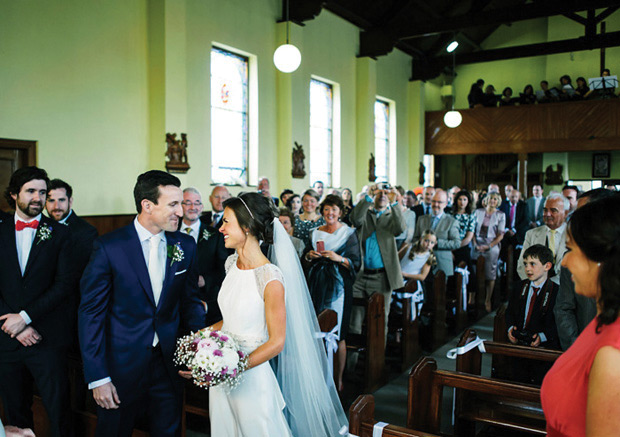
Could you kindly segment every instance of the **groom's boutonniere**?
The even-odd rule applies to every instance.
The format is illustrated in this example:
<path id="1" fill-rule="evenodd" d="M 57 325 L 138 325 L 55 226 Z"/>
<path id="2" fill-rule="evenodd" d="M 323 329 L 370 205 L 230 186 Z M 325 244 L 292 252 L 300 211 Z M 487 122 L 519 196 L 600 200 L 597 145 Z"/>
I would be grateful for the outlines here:
<path id="1" fill-rule="evenodd" d="M 174 262 L 179 262 L 183 260 L 184 258 L 184 252 L 181 247 L 180 242 L 175 243 L 177 244 L 167 246 L 167 257 L 171 259 L 170 267 L 171 266 L 172 266 Z"/>
<path id="2" fill-rule="evenodd" d="M 51 238 L 52 228 L 46 224 L 44 222 L 38 229 L 36 235 L 37 240 L 36 244 L 38 245 L 38 244 Z"/>
<path id="3" fill-rule="evenodd" d="M 216 233 L 214 232 L 209 232 L 209 230 L 205 229 L 204 229 L 202 234 L 202 238 L 201 239 L 206 241 L 212 236 Z"/>

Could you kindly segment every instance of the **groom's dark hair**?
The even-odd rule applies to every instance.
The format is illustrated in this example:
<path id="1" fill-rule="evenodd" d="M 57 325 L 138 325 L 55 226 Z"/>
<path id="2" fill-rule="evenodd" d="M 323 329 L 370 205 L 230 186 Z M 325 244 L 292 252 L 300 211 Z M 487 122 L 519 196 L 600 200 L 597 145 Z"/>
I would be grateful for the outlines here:
<path id="1" fill-rule="evenodd" d="M 143 199 L 149 200 L 155 204 L 158 204 L 158 199 L 160 195 L 159 186 L 172 186 L 181 187 L 181 182 L 177 177 L 166 172 L 158 170 L 150 170 L 138 176 L 136 184 L 134 188 L 134 197 L 136 208 L 139 215 L 142 211 L 142 207 L 141 203 Z"/>

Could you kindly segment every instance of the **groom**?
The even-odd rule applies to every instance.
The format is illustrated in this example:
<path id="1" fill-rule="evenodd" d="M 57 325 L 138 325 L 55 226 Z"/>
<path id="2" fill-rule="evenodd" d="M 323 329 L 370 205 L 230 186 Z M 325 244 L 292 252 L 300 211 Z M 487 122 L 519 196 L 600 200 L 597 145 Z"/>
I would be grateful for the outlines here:
<path id="1" fill-rule="evenodd" d="M 198 275 L 195 260 L 196 245 L 194 239 L 177 231 L 179 221 L 182 214 L 182 196 L 179 179 L 165 172 L 153 170 L 140 175 L 134 188 L 134 197 L 138 214 L 133 223 L 96 240 L 91 259 L 81 279 L 81 301 L 78 313 L 80 345 L 83 357 L 85 378 L 98 406 L 97 436 L 131 436 L 136 416 L 146 412 L 151 436 L 174 436 L 179 434 L 182 397 L 182 381 L 177 375 L 172 359 L 181 319 L 188 329 L 197 330 L 205 327 L 205 311 L 197 295 Z"/>

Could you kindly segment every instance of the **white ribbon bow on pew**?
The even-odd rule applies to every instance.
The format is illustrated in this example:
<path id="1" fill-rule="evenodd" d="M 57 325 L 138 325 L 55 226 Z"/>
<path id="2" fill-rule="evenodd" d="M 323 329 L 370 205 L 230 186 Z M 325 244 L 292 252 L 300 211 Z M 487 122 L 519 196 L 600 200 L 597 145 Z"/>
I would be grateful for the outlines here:
<path id="1" fill-rule="evenodd" d="M 461 274 L 463 278 L 462 285 L 462 302 L 463 310 L 467 312 L 467 303 L 468 299 L 467 292 L 467 287 L 469 280 L 470 273 L 467 267 L 462 268 L 457 266 L 454 271 Z"/>
<path id="2" fill-rule="evenodd" d="M 469 343 L 464 346 L 451 349 L 446 354 L 447 358 L 452 359 L 456 359 L 457 355 L 462 355 L 468 352 L 477 347 L 481 353 L 485 353 L 486 350 L 483 343 L 487 340 L 481 338 L 477 336 L 476 339 Z"/>
<path id="3" fill-rule="evenodd" d="M 382 437 L 383 433 L 383 429 L 389 424 L 385 422 L 377 422 L 373 427 L 373 432 L 372 437 Z M 347 437 L 360 437 L 353 434 L 349 433 Z"/>
<path id="4" fill-rule="evenodd" d="M 320 332 L 316 333 L 316 338 L 323 338 L 326 344 L 327 353 L 328 357 L 329 373 L 333 378 L 333 357 L 334 353 L 338 350 L 338 334 L 337 336 L 338 328 L 338 324 L 329 332 Z"/>
<path id="5" fill-rule="evenodd" d="M 417 314 L 420 312 L 424 298 L 423 290 L 419 290 L 412 293 L 403 293 L 402 295 L 403 299 L 411 299 L 411 316 L 410 320 L 412 321 L 416 319 Z"/>

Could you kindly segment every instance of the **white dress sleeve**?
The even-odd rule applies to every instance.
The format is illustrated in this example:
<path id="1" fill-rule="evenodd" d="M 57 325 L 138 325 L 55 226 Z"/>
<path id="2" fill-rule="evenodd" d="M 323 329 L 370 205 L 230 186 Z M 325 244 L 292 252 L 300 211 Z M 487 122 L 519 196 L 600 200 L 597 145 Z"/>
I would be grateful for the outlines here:
<path id="1" fill-rule="evenodd" d="M 238 254 L 236 253 L 234 253 L 227 258 L 225 262 L 225 271 L 227 275 L 230 269 L 236 262 L 238 258 Z"/>
<path id="2" fill-rule="evenodd" d="M 256 280 L 258 291 L 262 299 L 264 300 L 264 291 L 267 284 L 272 281 L 276 280 L 282 283 L 284 287 L 284 282 L 283 275 L 281 271 L 278 267 L 270 263 L 255 269 Z"/>

